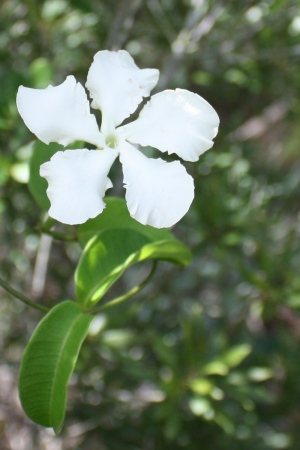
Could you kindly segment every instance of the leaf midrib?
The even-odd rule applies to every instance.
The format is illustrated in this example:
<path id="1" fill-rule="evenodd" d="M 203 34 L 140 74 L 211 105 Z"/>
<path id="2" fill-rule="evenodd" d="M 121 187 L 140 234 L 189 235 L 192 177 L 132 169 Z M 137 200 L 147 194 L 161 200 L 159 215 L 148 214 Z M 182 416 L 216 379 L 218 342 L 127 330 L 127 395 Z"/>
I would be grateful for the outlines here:
<path id="1" fill-rule="evenodd" d="M 82 316 L 80 314 L 74 321 L 68 332 L 62 342 L 61 350 L 60 350 L 56 366 L 54 371 L 53 382 L 51 386 L 51 390 L 49 402 L 49 416 L 48 414 L 49 423 L 53 424 L 53 421 L 51 420 L 52 416 L 52 407 L 55 389 L 56 380 L 56 376 L 58 372 L 58 370 L 62 357 L 65 348 L 67 344 L 67 342 L 72 332 L 78 321 L 80 321 L 80 320 Z M 68 382 L 68 377 L 67 380 Z"/>

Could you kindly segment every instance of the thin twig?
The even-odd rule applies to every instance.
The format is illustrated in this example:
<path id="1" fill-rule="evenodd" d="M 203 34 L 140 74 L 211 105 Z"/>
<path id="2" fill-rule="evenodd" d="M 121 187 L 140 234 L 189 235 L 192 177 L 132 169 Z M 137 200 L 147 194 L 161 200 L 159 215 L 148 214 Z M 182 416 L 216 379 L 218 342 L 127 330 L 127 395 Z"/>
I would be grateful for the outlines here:
<path id="1" fill-rule="evenodd" d="M 194 49 L 198 47 L 201 40 L 204 36 L 210 32 L 224 11 L 224 7 L 218 4 L 207 11 L 201 7 L 199 8 L 195 7 L 190 9 L 185 19 L 184 25 L 176 37 L 171 44 L 172 54 L 166 61 L 162 70 L 158 85 L 159 90 L 165 89 L 169 84 L 170 80 L 173 76 L 174 72 L 182 65 L 186 57 L 190 52 L 194 53 Z"/>
<path id="2" fill-rule="evenodd" d="M 141 0 L 123 0 L 123 2 L 119 2 L 119 7 L 116 12 L 114 19 L 110 28 L 110 32 L 107 38 L 105 48 L 113 50 L 117 50 L 123 47 L 128 38 L 131 31 L 134 18 L 139 9 L 143 4 Z"/>
<path id="3" fill-rule="evenodd" d="M 12 288 L 10 285 L 0 278 L 0 286 L 10 294 L 16 298 L 29 306 L 34 308 L 43 312 L 48 312 L 49 308 L 43 306 L 35 303 L 33 302 L 21 293 Z"/>
<path id="4" fill-rule="evenodd" d="M 34 299 L 41 297 L 44 291 L 46 276 L 48 265 L 51 247 L 52 241 L 53 241 L 52 237 L 46 234 L 42 234 L 40 238 L 40 242 L 36 256 L 36 259 L 33 273 L 32 282 L 31 293 Z"/>

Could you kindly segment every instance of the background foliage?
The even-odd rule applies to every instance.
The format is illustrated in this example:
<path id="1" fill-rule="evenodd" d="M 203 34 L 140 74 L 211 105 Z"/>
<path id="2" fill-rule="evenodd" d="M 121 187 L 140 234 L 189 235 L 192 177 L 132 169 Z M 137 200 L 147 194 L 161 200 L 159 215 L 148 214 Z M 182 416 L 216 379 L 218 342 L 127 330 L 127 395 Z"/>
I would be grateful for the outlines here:
<path id="1" fill-rule="evenodd" d="M 299 134 L 300 96 L 300 6 L 297 0 L 234 1 L 176 0 L 47 0 L 2 0 L 0 8 L 0 194 L 0 272 L 15 287 L 49 307 L 66 298 L 73 298 L 73 272 L 79 253 L 78 245 L 61 243 L 40 235 L 38 228 L 42 213 L 30 194 L 26 183 L 33 138 L 16 111 L 15 98 L 19 84 L 36 87 L 61 83 L 70 73 L 83 83 L 94 54 L 101 49 L 128 49 L 140 67 L 160 68 L 161 76 L 157 89 L 181 87 L 199 93 L 215 107 L 221 117 L 221 128 L 214 147 L 195 164 L 187 164 L 188 171 L 196 178 L 196 198 L 189 213 L 173 232 L 190 247 L 194 256 L 191 266 L 181 271 L 161 262 L 153 282 L 133 300 L 96 317 L 71 382 L 66 424 L 60 437 L 31 423 L 20 409 L 16 387 L 20 357 L 41 314 L 27 309 L 1 290 L 0 317 L 0 437 L 2 450 L 58 450 L 75 448 L 79 450 L 171 450 L 189 449 L 240 450 L 298 449 L 300 437 L 300 391 L 299 387 L 300 305 L 300 224 L 299 207 L 300 185 Z M 142 279 L 149 267 L 141 265 L 131 269 L 113 289 L 116 296 L 133 285 L 132 280 Z M 119 168 L 112 173 L 115 195 L 124 195 Z"/>

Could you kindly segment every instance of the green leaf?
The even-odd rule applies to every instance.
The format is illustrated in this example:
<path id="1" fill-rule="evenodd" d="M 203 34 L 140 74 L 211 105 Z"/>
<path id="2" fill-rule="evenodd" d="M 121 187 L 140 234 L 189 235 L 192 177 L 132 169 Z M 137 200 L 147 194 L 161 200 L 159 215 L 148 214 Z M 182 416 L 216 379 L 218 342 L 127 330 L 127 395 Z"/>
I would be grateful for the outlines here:
<path id="1" fill-rule="evenodd" d="M 47 210 L 50 208 L 50 202 L 47 196 L 46 191 L 48 184 L 46 180 L 39 175 L 40 165 L 50 160 L 51 157 L 58 151 L 64 150 L 63 146 L 56 143 L 52 143 L 48 145 L 45 144 L 40 141 L 36 141 L 34 146 L 29 168 L 30 168 L 29 182 L 28 186 L 31 193 L 35 200 L 42 209 Z"/>
<path id="2" fill-rule="evenodd" d="M 124 272 L 129 267 L 134 264 L 149 259 L 165 260 L 175 264 L 186 266 L 191 262 L 191 254 L 188 248 L 182 243 L 174 238 L 152 242 L 150 238 L 132 229 L 112 229 L 103 232 L 91 239 L 85 248 L 80 259 L 75 275 L 76 293 L 79 302 L 88 310 L 100 300 L 110 287 Z"/>
<path id="3" fill-rule="evenodd" d="M 172 239 L 173 237 L 172 233 L 167 229 L 157 229 L 148 225 L 143 225 L 132 218 L 129 213 L 125 200 L 117 197 L 105 197 L 106 208 L 99 216 L 94 219 L 91 219 L 78 227 L 78 237 L 81 244 L 84 247 L 92 237 L 108 229 L 123 228 L 129 229 L 137 231 L 154 241 Z"/>
<path id="4" fill-rule="evenodd" d="M 246 343 L 244 344 L 237 345 L 233 347 L 232 347 L 220 358 L 223 363 L 230 367 L 235 367 L 241 364 L 246 357 L 251 353 L 252 349 L 251 345 Z"/>
<path id="5" fill-rule="evenodd" d="M 53 68 L 51 62 L 45 58 L 41 57 L 36 59 L 31 63 L 29 67 L 29 71 L 31 78 L 31 82 L 34 88 L 45 88 L 52 82 L 53 78 Z"/>
<path id="6" fill-rule="evenodd" d="M 217 359 L 209 362 L 204 366 L 202 368 L 202 372 L 208 375 L 212 375 L 216 374 L 217 375 L 226 376 L 229 372 L 230 368 L 236 367 L 242 363 L 247 356 L 251 353 L 252 349 L 250 344 L 245 343 L 232 347 Z"/>
<path id="7" fill-rule="evenodd" d="M 20 399 L 24 410 L 30 419 L 39 424 L 46 427 L 52 427 L 56 433 L 60 430 L 64 419 L 67 393 L 67 386 L 78 356 L 79 351 L 93 317 L 82 313 L 79 305 L 69 300 L 56 306 L 44 317 L 35 330 L 25 351 L 22 359 L 19 380 L 19 387 Z"/>

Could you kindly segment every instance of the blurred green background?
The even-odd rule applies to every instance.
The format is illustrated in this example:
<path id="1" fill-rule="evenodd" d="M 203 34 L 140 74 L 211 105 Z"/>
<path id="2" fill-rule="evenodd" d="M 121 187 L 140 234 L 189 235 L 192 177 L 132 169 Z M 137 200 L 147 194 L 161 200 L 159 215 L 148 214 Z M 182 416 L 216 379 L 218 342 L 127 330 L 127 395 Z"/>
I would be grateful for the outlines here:
<path id="1" fill-rule="evenodd" d="M 66 298 L 73 298 L 73 273 L 80 251 L 76 244 L 62 244 L 38 233 L 42 213 L 30 195 L 26 182 L 33 138 L 18 115 L 15 99 L 19 84 L 38 88 L 60 83 L 71 73 L 84 84 L 94 54 L 101 49 L 127 49 L 141 68 L 160 68 L 161 76 L 157 90 L 179 87 L 197 92 L 212 104 L 220 115 L 221 127 L 212 150 L 203 155 L 198 163 L 185 165 L 196 181 L 196 197 L 188 214 L 174 229 L 174 234 L 190 247 L 194 256 L 192 265 L 182 271 L 162 262 L 151 284 L 133 300 L 97 317 L 82 352 L 70 386 L 66 424 L 60 437 L 31 423 L 20 409 L 16 385 L 20 360 L 24 347 L 41 316 L 0 290 L 0 450 L 207 450 L 246 450 L 299 449 L 300 435 L 300 240 L 300 160 L 299 156 L 300 118 L 300 0 L 231 1 L 221 0 L 109 0 L 2 0 L 0 8 L 0 275 L 28 296 L 50 306 Z M 118 283 L 112 294 L 118 295 L 147 273 L 148 266 L 136 266 Z M 115 186 L 112 194 L 124 196 L 119 169 L 111 175 Z"/>

